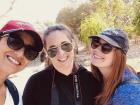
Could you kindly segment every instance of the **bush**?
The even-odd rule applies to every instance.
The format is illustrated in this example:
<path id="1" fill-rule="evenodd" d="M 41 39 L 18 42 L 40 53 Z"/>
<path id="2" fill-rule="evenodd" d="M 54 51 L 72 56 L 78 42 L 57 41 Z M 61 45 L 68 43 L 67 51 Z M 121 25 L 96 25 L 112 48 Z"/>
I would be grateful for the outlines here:
<path id="1" fill-rule="evenodd" d="M 105 27 L 107 27 L 106 23 L 102 20 L 104 19 L 100 17 L 103 17 L 98 14 L 93 14 L 95 15 L 92 15 L 86 18 L 81 22 L 80 31 L 80 40 L 82 40 L 87 46 L 89 44 L 89 40 L 88 37 L 92 35 L 98 35 L 100 31 L 101 32 L 104 28 L 105 30 Z"/>

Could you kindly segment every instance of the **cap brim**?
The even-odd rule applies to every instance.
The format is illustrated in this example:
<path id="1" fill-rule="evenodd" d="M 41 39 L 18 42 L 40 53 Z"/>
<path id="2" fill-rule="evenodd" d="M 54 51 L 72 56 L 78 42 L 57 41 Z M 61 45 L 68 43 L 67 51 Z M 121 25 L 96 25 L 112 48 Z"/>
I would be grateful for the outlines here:
<path id="1" fill-rule="evenodd" d="M 39 52 L 42 51 L 43 47 L 43 43 L 41 38 L 38 33 L 35 32 L 30 30 L 23 30 L 25 31 L 31 35 L 35 41 L 35 47 L 36 45 L 35 50 Z"/>
<path id="2" fill-rule="evenodd" d="M 104 35 L 101 35 L 97 36 L 90 36 L 89 38 L 99 37 L 100 38 L 104 40 L 110 44 L 116 47 L 121 48 L 115 41 L 108 37 Z"/>

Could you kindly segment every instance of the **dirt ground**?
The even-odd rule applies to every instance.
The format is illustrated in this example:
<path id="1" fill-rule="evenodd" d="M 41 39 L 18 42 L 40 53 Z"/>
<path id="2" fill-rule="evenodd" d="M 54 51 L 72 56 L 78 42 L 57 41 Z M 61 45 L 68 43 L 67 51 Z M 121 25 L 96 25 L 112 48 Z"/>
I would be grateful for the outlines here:
<path id="1" fill-rule="evenodd" d="M 127 55 L 128 59 L 127 57 L 127 64 L 131 65 L 136 71 L 140 71 L 140 43 L 136 43 L 138 44 L 130 44 L 130 48 Z"/>

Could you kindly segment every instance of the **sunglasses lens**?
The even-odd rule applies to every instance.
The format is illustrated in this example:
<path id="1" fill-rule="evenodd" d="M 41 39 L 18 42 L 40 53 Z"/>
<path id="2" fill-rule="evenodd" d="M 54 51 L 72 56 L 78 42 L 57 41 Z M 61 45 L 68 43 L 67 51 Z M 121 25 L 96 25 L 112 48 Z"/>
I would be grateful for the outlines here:
<path id="1" fill-rule="evenodd" d="M 33 50 L 34 49 L 30 46 L 26 46 L 24 54 L 27 59 L 29 60 L 33 60 L 37 57 L 39 53 L 37 51 Z"/>
<path id="2" fill-rule="evenodd" d="M 113 48 L 113 46 L 108 43 L 101 44 L 103 43 L 100 42 L 100 38 L 98 37 L 93 37 L 92 39 L 91 46 L 94 50 L 95 49 L 100 46 L 101 46 L 101 51 L 105 54 L 107 54 L 111 52 Z"/>
<path id="3" fill-rule="evenodd" d="M 72 49 L 72 44 L 70 43 L 65 43 L 61 45 L 61 49 L 66 52 L 70 52 Z M 58 48 L 50 48 L 47 52 L 48 56 L 52 58 L 56 56 L 57 54 Z"/>
<path id="4" fill-rule="evenodd" d="M 100 46 L 100 43 L 96 42 L 92 42 L 91 45 L 92 48 L 95 49 L 99 46 Z"/>
<path id="5" fill-rule="evenodd" d="M 52 58 L 56 56 L 57 52 L 57 48 L 52 48 L 47 51 L 48 56 Z"/>
<path id="6" fill-rule="evenodd" d="M 67 51 L 65 52 L 70 52 L 72 49 L 72 44 L 70 43 L 65 43 L 61 45 L 62 50 Z"/>
<path id="7" fill-rule="evenodd" d="M 91 46 L 94 50 L 95 49 L 99 46 L 100 46 L 100 41 L 99 43 L 100 39 L 101 38 L 95 37 L 93 38 L 92 39 Z"/>
<path id="8" fill-rule="evenodd" d="M 10 48 L 14 50 L 18 50 L 24 47 L 25 47 L 24 53 L 25 57 L 29 60 L 33 60 L 37 57 L 39 53 L 32 48 L 34 47 L 27 45 L 29 46 L 25 46 L 23 40 L 19 37 L 17 36 L 21 36 L 16 34 L 17 33 L 12 33 L 10 34 L 9 35 L 9 36 L 7 40 L 7 44 L 9 47 Z"/>
<path id="9" fill-rule="evenodd" d="M 16 50 L 17 50 L 23 47 L 24 45 L 24 43 L 20 38 L 10 35 L 7 40 L 7 44 L 9 47 L 10 48 Z"/>
<path id="10" fill-rule="evenodd" d="M 102 47 L 102 52 L 105 54 L 107 54 L 111 52 L 113 48 L 110 44 L 106 43 L 107 44 L 103 44 Z"/>

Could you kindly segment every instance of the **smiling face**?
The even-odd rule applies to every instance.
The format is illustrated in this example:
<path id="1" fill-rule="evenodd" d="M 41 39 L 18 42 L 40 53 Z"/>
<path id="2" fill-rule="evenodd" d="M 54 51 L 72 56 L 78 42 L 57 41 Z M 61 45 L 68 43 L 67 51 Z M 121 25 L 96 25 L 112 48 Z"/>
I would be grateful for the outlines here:
<path id="1" fill-rule="evenodd" d="M 51 32 L 46 38 L 45 40 L 46 44 L 45 42 L 46 46 L 46 51 L 47 51 L 51 48 L 57 48 L 57 51 L 56 56 L 52 57 L 54 58 L 50 57 L 50 59 L 53 65 L 58 71 L 62 73 L 68 71 L 66 70 L 71 69 L 73 68 L 74 56 L 74 51 L 72 42 L 70 40 L 67 35 L 68 33 L 64 31 L 60 31 L 56 30 L 57 31 Z M 62 50 L 61 46 L 66 43 L 71 43 L 72 45 L 72 50 L 70 51 L 66 51 Z"/>
<path id="2" fill-rule="evenodd" d="M 0 57 L 0 73 L 2 73 L 6 75 L 6 76 L 10 76 L 9 75 L 17 72 L 21 70 L 31 62 L 31 61 L 28 60 L 24 55 L 24 48 L 22 48 L 18 50 L 14 50 L 8 47 L 7 42 L 8 36 L 4 37 L 3 36 L 0 40 L 0 50 L 1 48 Z M 21 36 L 20 37 L 24 42 L 25 45 L 32 45 L 33 43 L 32 37 L 26 33 L 24 32 L 19 33 Z"/>
<path id="3" fill-rule="evenodd" d="M 100 69 L 105 69 L 110 70 L 110 69 L 112 66 L 114 55 L 114 49 L 112 49 L 112 51 L 106 54 L 104 54 L 101 50 L 101 46 L 100 46 L 96 48 L 95 49 L 91 48 L 91 61 L 92 65 L 93 65 L 99 68 Z M 103 43 L 107 43 L 107 42 L 101 39 L 100 38 L 100 43 L 105 44 Z"/>

